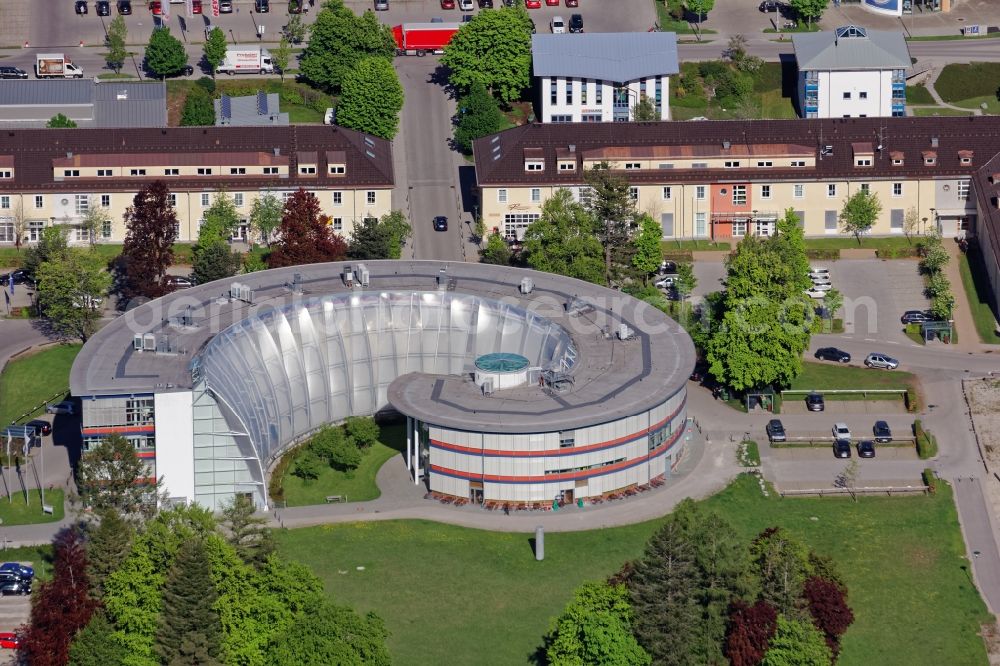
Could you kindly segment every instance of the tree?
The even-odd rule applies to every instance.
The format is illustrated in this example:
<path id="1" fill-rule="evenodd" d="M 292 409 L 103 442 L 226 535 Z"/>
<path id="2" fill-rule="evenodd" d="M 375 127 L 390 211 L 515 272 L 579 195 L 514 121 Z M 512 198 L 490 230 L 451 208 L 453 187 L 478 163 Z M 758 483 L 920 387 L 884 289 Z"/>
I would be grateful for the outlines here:
<path id="1" fill-rule="evenodd" d="M 229 248 L 228 242 L 239 222 L 240 216 L 232 200 L 224 191 L 215 196 L 210 207 L 204 213 L 204 220 L 200 227 L 198 241 L 193 250 L 193 274 L 198 285 L 235 275 L 238 271 L 241 263 L 241 256 Z"/>
<path id="2" fill-rule="evenodd" d="M 239 272 L 242 262 L 242 258 L 239 252 L 234 251 L 224 242 L 216 241 L 206 247 L 197 246 L 193 261 L 193 269 L 192 274 L 197 284 L 202 284 L 234 276 Z"/>
<path id="3" fill-rule="evenodd" d="M 204 665 L 219 664 L 222 628 L 218 614 L 214 608 L 217 595 L 211 576 L 209 561 L 202 539 L 190 539 L 182 543 L 168 574 L 162 593 L 162 607 L 156 639 L 156 651 L 163 664 L 199 664 Z"/>
<path id="4" fill-rule="evenodd" d="M 182 42 L 170 34 L 169 28 L 164 27 L 153 30 L 145 51 L 145 65 L 156 76 L 162 78 L 179 73 L 188 63 L 188 58 L 185 52 Z"/>
<path id="5" fill-rule="evenodd" d="M 101 316 L 103 300 L 111 285 L 111 275 L 103 268 L 103 262 L 97 255 L 77 249 L 69 249 L 62 256 L 46 262 L 39 267 L 36 277 L 38 281 L 38 300 L 42 311 L 54 330 L 63 337 L 78 338 L 85 343 L 96 332 Z"/>
<path id="6" fill-rule="evenodd" d="M 225 60 L 226 51 L 228 46 L 224 31 L 219 27 L 215 27 L 210 31 L 206 40 L 203 46 L 203 52 L 205 61 L 209 66 L 214 79 L 217 67 Z"/>
<path id="7" fill-rule="evenodd" d="M 344 75 L 341 85 L 342 93 L 337 109 L 337 123 L 342 126 L 391 140 L 397 134 L 399 126 L 399 114 L 403 106 L 404 98 L 403 89 L 391 61 L 383 57 L 369 57 L 358 61 L 353 68 Z"/>
<path id="8" fill-rule="evenodd" d="M 490 95 L 483 83 L 479 81 L 473 81 L 467 94 L 459 100 L 457 121 L 454 132 L 455 142 L 463 152 L 471 153 L 473 140 L 498 132 L 504 128 L 506 120 L 497 103 L 496 99 Z"/>
<path id="9" fill-rule="evenodd" d="M 307 447 L 296 457 L 293 473 L 296 476 L 307 482 L 312 481 L 318 478 L 321 471 L 321 461 L 311 448 Z"/>
<path id="10" fill-rule="evenodd" d="M 278 233 L 278 239 L 267 259 L 270 268 L 341 260 L 346 256 L 347 245 L 342 237 L 331 232 L 329 217 L 320 213 L 319 201 L 313 193 L 300 189 L 289 197 L 285 205 L 283 217 Z"/>
<path id="11" fill-rule="evenodd" d="M 939 233 L 935 231 L 927 236 L 924 240 L 920 265 L 923 272 L 930 276 L 941 272 L 950 260 L 950 256 L 944 247 Z"/>
<path id="12" fill-rule="evenodd" d="M 543 203 L 540 218 L 529 225 L 524 234 L 524 248 L 528 264 L 536 270 L 564 275 L 599 284 L 604 283 L 603 250 L 597 236 L 597 230 L 594 218 L 582 205 L 574 201 L 571 193 L 565 189 L 559 189 Z"/>
<path id="13" fill-rule="evenodd" d="M 652 99 L 643 93 L 637 102 L 632 106 L 632 120 L 636 122 L 640 122 L 657 121 L 661 119 L 660 116 Z"/>
<path id="14" fill-rule="evenodd" d="M 812 22 L 819 19 L 828 6 L 830 0 L 789 0 L 789 4 L 798 16 L 805 19 L 810 26 Z"/>
<path id="15" fill-rule="evenodd" d="M 43 228 L 39 240 L 36 245 L 27 249 L 22 262 L 22 267 L 34 280 L 38 280 L 38 271 L 43 263 L 60 260 L 68 253 L 67 231 L 66 227 L 59 225 L 54 225 Z"/>
<path id="16" fill-rule="evenodd" d="M 714 7 L 715 0 L 684 0 L 684 4 L 687 10 L 697 16 L 697 22 L 699 25 L 699 32 L 700 30 L 700 23 L 706 19 L 708 14 Z"/>
<path id="17" fill-rule="evenodd" d="M 762 666 L 829 666 L 832 662 L 832 654 L 820 631 L 811 622 L 789 619 L 782 614 L 777 618 L 777 628 L 769 643 L 769 648 L 762 662 Z"/>
<path id="18" fill-rule="evenodd" d="M 300 59 L 300 75 L 328 94 L 339 92 L 343 81 L 359 60 L 371 56 L 391 59 L 395 54 L 396 46 L 390 26 L 381 23 L 371 10 L 358 17 L 344 5 L 343 0 L 328 0 L 319 11 L 311 28 L 309 42 Z M 288 31 L 289 40 L 294 43 L 302 39 Z"/>
<path id="19" fill-rule="evenodd" d="M 808 548 L 781 528 L 767 528 L 751 544 L 750 553 L 760 577 L 761 587 L 761 598 L 776 608 L 779 613 L 794 614 L 801 608 L 803 583 L 812 572 Z"/>
<path id="20" fill-rule="evenodd" d="M 373 418 L 369 417 L 352 416 L 347 418 L 344 425 L 344 429 L 348 437 L 353 440 L 358 447 L 364 449 L 368 448 L 379 441 L 380 433 L 380 429 Z"/>
<path id="21" fill-rule="evenodd" d="M 13 207 L 10 211 L 8 218 L 12 224 L 13 239 L 16 251 L 19 252 L 26 239 L 27 229 L 27 222 L 20 196 L 15 201 Z"/>
<path id="22" fill-rule="evenodd" d="M 77 128 L 77 123 L 61 113 L 58 113 L 49 120 L 46 125 L 47 128 Z"/>
<path id="23" fill-rule="evenodd" d="M 330 452 L 329 462 L 333 468 L 350 474 L 362 463 L 362 454 L 354 440 L 346 437 L 341 437 L 334 442 Z"/>
<path id="24" fill-rule="evenodd" d="M 491 233 L 487 239 L 486 246 L 480 251 L 482 263 L 500 265 L 509 265 L 512 255 L 508 244 L 499 233 Z"/>
<path id="25" fill-rule="evenodd" d="M 854 621 L 853 612 L 847 603 L 846 592 L 845 588 L 835 582 L 816 576 L 811 576 L 804 584 L 803 593 L 814 624 L 824 634 L 826 642 L 835 658 L 839 654 L 840 644 L 840 638 Z"/>
<path id="26" fill-rule="evenodd" d="M 107 63 L 116 73 L 120 71 L 129 55 L 126 47 L 127 39 L 127 27 L 123 16 L 118 14 L 110 23 L 107 30 L 106 44 L 108 48 L 108 52 L 105 57 Z"/>
<path id="27" fill-rule="evenodd" d="M 166 271 L 173 261 L 173 244 L 176 240 L 178 221 L 170 201 L 168 188 L 164 182 L 157 180 L 142 188 L 134 197 L 133 204 L 125 212 L 126 235 L 121 256 L 124 265 L 127 295 L 153 298 L 163 295 L 167 290 L 165 282 Z"/>
<path id="28" fill-rule="evenodd" d="M 215 111 L 211 96 L 201 86 L 194 86 L 188 91 L 183 108 L 180 122 L 181 126 L 213 126 L 215 122 Z"/>
<path id="29" fill-rule="evenodd" d="M 54 570 L 52 580 L 41 584 L 33 599 L 30 617 L 21 652 L 33 666 L 62 666 L 68 662 L 70 644 L 75 634 L 88 624 L 98 602 L 89 596 L 89 588 L 86 553 L 81 532 L 77 527 L 70 527 L 59 532 L 53 542 L 54 558 Z"/>
<path id="30" fill-rule="evenodd" d="M 686 262 L 682 262 L 677 265 L 677 277 L 674 282 L 674 288 L 681 301 L 685 301 L 697 285 L 697 279 L 694 273 L 693 264 Z"/>
<path id="31" fill-rule="evenodd" d="M 531 43 L 532 23 L 523 6 L 501 8 L 497 10 L 477 14 L 449 41 L 440 63 L 450 71 L 449 80 L 452 85 L 461 90 L 470 91 L 473 83 L 478 82 L 500 101 L 506 103 L 519 99 L 523 91 L 529 87 L 531 80 Z"/>
<path id="32" fill-rule="evenodd" d="M 139 458 L 132 443 L 120 435 L 112 435 L 93 447 L 81 457 L 77 470 L 77 482 L 83 502 L 97 511 L 114 510 L 125 516 L 148 515 L 155 512 L 157 495 L 162 482 L 149 478 L 150 471 L 146 462 Z"/>
<path id="33" fill-rule="evenodd" d="M 326 666 L 330 664 L 362 664 L 374 666 L 388 666 L 392 660 L 384 642 L 389 635 L 382 620 L 372 612 L 362 617 L 347 607 L 337 606 L 325 601 L 296 616 L 294 621 L 282 634 L 275 635 L 267 654 L 267 664 L 295 664 L 299 666 Z"/>
<path id="34" fill-rule="evenodd" d="M 309 29 L 304 23 L 300 14 L 294 14 L 289 17 L 288 23 L 283 28 L 282 36 L 287 38 L 288 41 L 293 44 L 301 44 L 305 39 Z"/>
<path id="35" fill-rule="evenodd" d="M 916 207 L 910 207 L 906 212 L 903 223 L 903 231 L 909 245 L 911 242 L 911 236 L 917 232 L 919 221 L 919 215 Z"/>
<path id="36" fill-rule="evenodd" d="M 282 81 L 286 70 L 291 60 L 291 48 L 287 35 L 282 34 L 278 46 L 271 51 L 272 61 Z M 292 15 L 293 18 L 298 18 L 298 15 Z"/>
<path id="37" fill-rule="evenodd" d="M 869 232 L 881 213 L 882 205 L 876 194 L 869 190 L 859 190 L 845 202 L 839 216 L 844 230 L 854 235 L 860 245 L 862 235 Z"/>
<path id="38" fill-rule="evenodd" d="M 110 666 L 123 664 L 126 657 L 126 652 L 122 645 L 113 638 L 114 627 L 108 620 L 104 612 L 98 609 L 92 616 L 88 624 L 76 634 L 71 643 L 68 655 L 68 666 Z"/>
<path id="39" fill-rule="evenodd" d="M 249 220 L 250 226 L 253 231 L 265 245 L 269 245 L 276 229 L 280 226 L 282 221 L 283 205 L 280 199 L 273 194 L 268 192 L 261 195 L 256 198 L 251 209 Z"/>
<path id="40" fill-rule="evenodd" d="M 585 174 L 585 180 L 591 191 L 587 207 L 597 224 L 597 236 L 604 250 L 605 270 L 605 282 L 609 285 L 620 276 L 622 267 L 631 266 L 631 242 L 636 215 L 635 202 L 631 194 L 631 188 L 627 180 L 613 173 L 606 161 L 595 166 Z"/>
<path id="41" fill-rule="evenodd" d="M 369 260 L 391 258 L 393 240 L 387 228 L 379 224 L 378 220 L 373 217 L 366 217 L 359 223 L 355 223 L 351 233 L 348 248 L 348 257 L 355 259 Z"/>
<path id="42" fill-rule="evenodd" d="M 725 650 L 731 666 L 758 666 L 768 648 L 770 639 L 775 633 L 777 621 L 776 609 L 760 599 L 752 605 L 738 599 L 731 604 Z"/>
<path id="43" fill-rule="evenodd" d="M 637 642 L 631 631 L 632 612 L 628 590 L 624 584 L 614 585 L 590 582 L 584 584 L 575 591 L 574 598 L 559 617 L 553 620 L 545 640 L 547 663 L 553 666 L 573 666 L 587 664 L 610 666 L 636 666 L 650 663 L 650 657 Z"/>
<path id="44" fill-rule="evenodd" d="M 88 530 L 87 551 L 92 596 L 100 600 L 104 595 L 104 585 L 108 577 L 122 564 L 129 554 L 135 529 L 131 523 L 123 519 L 120 513 L 114 508 L 108 508 L 98 513 L 99 521 L 96 527 L 91 526 Z"/>
<path id="45" fill-rule="evenodd" d="M 384 214 L 379 220 L 380 225 L 385 227 L 392 239 L 391 252 L 389 258 L 394 259 L 400 259 L 402 252 L 402 247 L 410 237 L 412 233 L 412 228 L 407 219 L 405 214 L 400 210 L 393 210 L 388 213 Z"/>
<path id="46" fill-rule="evenodd" d="M 267 527 L 267 521 L 254 515 L 256 510 L 253 501 L 245 495 L 237 494 L 222 510 L 223 519 L 222 524 L 227 533 L 226 539 L 243 561 L 257 568 L 261 567 L 276 548 L 271 532 Z"/>
<path id="47" fill-rule="evenodd" d="M 86 213 L 83 216 L 80 222 L 80 228 L 86 231 L 91 246 L 96 245 L 98 236 L 100 235 L 105 222 L 110 222 L 111 216 L 108 210 L 100 206 L 96 205 L 91 201 Z"/>
<path id="48" fill-rule="evenodd" d="M 827 291 L 824 296 L 823 301 L 831 323 L 831 328 L 837 312 L 844 304 L 844 298 L 842 293 L 838 290 L 834 288 Z"/>
<path id="49" fill-rule="evenodd" d="M 657 270 L 663 260 L 663 253 L 661 245 L 662 237 L 662 226 L 647 214 L 641 214 L 638 219 L 639 227 L 639 233 L 633 238 L 634 250 L 632 257 L 632 264 L 641 275 L 644 283 L 648 280 L 649 276 Z"/>

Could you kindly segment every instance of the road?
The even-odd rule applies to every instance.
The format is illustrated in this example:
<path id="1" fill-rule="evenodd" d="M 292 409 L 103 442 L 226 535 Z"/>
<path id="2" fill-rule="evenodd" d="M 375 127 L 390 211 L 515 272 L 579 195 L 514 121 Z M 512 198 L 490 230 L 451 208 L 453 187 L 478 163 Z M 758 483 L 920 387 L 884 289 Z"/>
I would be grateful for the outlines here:
<path id="1" fill-rule="evenodd" d="M 908 45 L 911 56 L 920 60 L 933 60 L 945 62 L 1000 61 L 1000 43 L 992 39 L 966 41 L 953 40 L 939 41 L 910 41 Z M 794 50 L 790 39 L 778 42 L 775 35 L 760 35 L 748 39 L 747 50 L 749 54 L 769 60 L 777 60 L 782 56 L 792 57 Z M 712 35 L 706 35 L 705 39 L 713 38 L 711 42 L 703 43 L 683 43 L 678 45 L 678 55 L 681 62 L 719 59 L 727 46 L 727 41 Z"/>

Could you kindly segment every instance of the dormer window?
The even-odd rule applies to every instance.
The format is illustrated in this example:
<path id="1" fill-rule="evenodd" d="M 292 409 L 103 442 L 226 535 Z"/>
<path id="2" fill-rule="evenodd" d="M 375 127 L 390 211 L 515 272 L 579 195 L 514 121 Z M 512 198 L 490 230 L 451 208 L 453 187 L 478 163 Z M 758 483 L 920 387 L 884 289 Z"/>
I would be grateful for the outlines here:
<path id="1" fill-rule="evenodd" d="M 539 172 L 544 171 L 544 161 L 540 160 L 532 160 L 528 161 L 525 161 L 525 170 L 529 172 Z"/>
<path id="2" fill-rule="evenodd" d="M 318 154 L 315 152 L 299 152 L 296 157 L 298 166 L 297 173 L 303 176 L 315 176 L 318 171 Z"/>
<path id="3" fill-rule="evenodd" d="M 299 165 L 299 174 L 304 175 L 315 175 L 317 170 L 315 165 Z"/>
<path id="4" fill-rule="evenodd" d="M 81 172 L 77 169 L 65 169 L 62 177 L 79 177 Z"/>
<path id="5" fill-rule="evenodd" d="M 560 161 L 558 164 L 558 168 L 560 172 L 571 171 L 576 171 L 576 161 Z"/>
<path id="6" fill-rule="evenodd" d="M 637 170 L 641 169 L 641 163 L 635 162 L 625 162 L 625 170 Z"/>
<path id="7" fill-rule="evenodd" d="M 805 160 L 793 160 L 789 163 L 791 167 L 804 167 L 807 165 L 806 164 Z"/>
<path id="8" fill-rule="evenodd" d="M 962 166 L 970 166 L 972 163 L 973 151 L 965 150 L 958 151 L 959 161 Z"/>
<path id="9" fill-rule="evenodd" d="M 146 176 L 146 169 L 142 168 L 131 168 L 130 171 L 130 176 Z"/>
<path id="10" fill-rule="evenodd" d="M 860 167 L 868 167 L 872 166 L 872 157 L 856 157 L 855 162 L 855 166 Z"/>
<path id="11" fill-rule="evenodd" d="M 212 175 L 213 172 L 212 168 L 199 167 L 197 170 L 197 174 L 200 175 Z"/>
<path id="12" fill-rule="evenodd" d="M 9 179 L 13 178 L 13 172 L 10 170 L 0 170 L 0 179 Z"/>
<path id="13" fill-rule="evenodd" d="M 903 166 L 904 162 L 904 154 L 900 151 L 891 151 L 890 156 L 891 162 L 893 166 Z"/>
<path id="14" fill-rule="evenodd" d="M 856 167 L 871 167 L 873 163 L 874 153 L 871 142 L 858 142 L 852 144 L 852 148 L 854 157 L 854 163 Z"/>
<path id="15" fill-rule="evenodd" d="M 922 153 L 924 165 L 927 166 L 932 166 L 936 165 L 937 155 L 935 151 L 923 151 Z"/>
<path id="16" fill-rule="evenodd" d="M 346 166 L 342 164 L 329 164 L 328 167 L 330 175 L 337 175 L 342 176 L 346 174 Z"/>
<path id="17" fill-rule="evenodd" d="M 762 160 L 756 162 L 757 168 L 769 168 L 773 166 L 773 160 Z"/>
<path id="18" fill-rule="evenodd" d="M 739 168 L 741 165 L 740 161 L 725 161 L 724 164 L 725 168 Z"/>

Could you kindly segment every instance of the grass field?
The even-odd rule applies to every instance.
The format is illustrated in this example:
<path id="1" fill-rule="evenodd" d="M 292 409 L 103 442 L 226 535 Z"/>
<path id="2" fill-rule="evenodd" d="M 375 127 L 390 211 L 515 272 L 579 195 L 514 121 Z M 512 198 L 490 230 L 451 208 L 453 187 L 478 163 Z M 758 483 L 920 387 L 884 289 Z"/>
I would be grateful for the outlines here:
<path id="1" fill-rule="evenodd" d="M 957 106 L 970 110 L 981 109 L 986 115 L 996 115 L 1000 114 L 1000 101 L 995 93 L 991 95 L 983 95 L 959 100 L 953 103 Z M 985 103 L 985 108 L 982 107 Z"/>
<path id="2" fill-rule="evenodd" d="M 299 506 L 325 503 L 325 497 L 332 495 L 343 495 L 351 502 L 376 499 L 381 494 L 374 480 L 378 471 L 385 462 L 405 449 L 405 427 L 402 423 L 380 426 L 382 441 L 369 448 L 352 478 L 348 478 L 344 473 L 325 465 L 318 479 L 307 483 L 293 474 L 294 464 L 288 465 L 282 482 L 284 489 L 284 496 L 287 506 Z"/>
<path id="3" fill-rule="evenodd" d="M 927 88 L 922 84 L 907 86 L 905 91 L 907 104 L 913 104 L 932 105 L 936 103 L 933 97 Z"/>
<path id="4" fill-rule="evenodd" d="M 996 101 L 997 89 L 997 82 L 1000 78 L 1000 62 L 975 62 L 971 63 L 954 63 L 946 65 L 941 71 L 934 86 L 943 101 L 954 104 L 978 97 L 991 97 Z"/>
<path id="5" fill-rule="evenodd" d="M 1000 343 L 1000 337 L 996 333 L 997 321 L 990 304 L 991 300 L 991 289 L 979 258 L 978 251 L 971 250 L 961 256 L 959 262 L 959 268 L 964 289 L 971 314 L 972 314 L 978 336 L 981 342 L 992 344 Z"/>
<path id="6" fill-rule="evenodd" d="M 790 383 L 789 389 L 826 391 L 841 389 L 907 389 L 915 392 L 917 384 L 915 376 L 910 373 L 898 370 L 880 370 L 834 363 L 822 363 L 806 361 L 803 365 L 803 372 Z M 849 394 L 842 396 L 831 394 L 823 394 L 827 400 L 839 399 L 844 400 L 879 399 L 899 399 L 889 394 L 871 395 L 866 397 L 860 394 Z"/>
<path id="7" fill-rule="evenodd" d="M 652 0 L 657 13 L 657 23 L 661 31 L 674 32 L 680 34 L 694 34 L 698 32 L 702 34 L 713 34 L 715 30 L 703 29 L 696 31 L 686 19 L 675 18 L 675 16 L 686 16 L 683 0 Z"/>
<path id="8" fill-rule="evenodd" d="M 259 90 L 279 94 L 281 111 L 288 113 L 290 121 L 294 123 L 323 123 L 325 108 L 336 106 L 334 99 L 289 77 L 288 79 L 263 79 L 250 82 L 243 80 L 216 80 L 215 95 L 224 93 L 234 96 L 255 94 Z M 175 79 L 167 81 L 167 93 L 168 125 L 175 126 L 179 125 L 182 111 L 188 92 L 195 84 L 195 79 Z"/>
<path id="9" fill-rule="evenodd" d="M 644 544 L 661 520 L 631 526 L 584 532 L 546 534 L 546 560 L 535 562 L 527 534 L 494 533 L 417 521 L 396 521 L 328 526 L 278 532 L 277 537 L 281 552 L 310 566 L 324 581 L 328 595 L 361 611 L 374 610 L 385 619 L 391 634 L 388 645 L 397 664 L 525 664 L 540 644 L 551 617 L 559 613 L 580 582 L 604 578 L 643 550 Z M 877 664 L 986 664 L 985 649 L 976 631 L 987 618 L 985 607 L 964 571 L 964 550 L 949 487 L 943 485 L 937 496 L 902 498 L 821 499 L 762 497 L 754 479 L 742 476 L 728 489 L 704 502 L 705 506 L 722 514 L 747 541 L 767 526 L 782 525 L 820 552 L 834 557 L 847 582 L 856 621 L 844 638 L 840 665 L 857 666 Z"/>
<path id="10" fill-rule="evenodd" d="M 914 116 L 921 117 L 932 117 L 937 116 L 941 117 L 950 116 L 965 116 L 972 115 L 972 111 L 965 111 L 944 107 L 932 106 L 934 107 L 916 107 L 912 108 Z"/>
<path id="11" fill-rule="evenodd" d="M 41 506 L 41 496 L 37 489 L 29 489 L 29 503 L 25 504 L 25 497 L 23 492 L 13 492 L 10 500 L 6 495 L 4 486 L 0 481 L 0 518 L 3 526 L 23 525 L 40 523 L 59 522 L 64 516 L 64 491 L 59 489 L 45 489 L 45 503 L 54 507 L 51 515 L 43 513 Z M 14 479 L 13 473 L 8 472 L 7 477 L 9 481 Z"/>
<path id="12" fill-rule="evenodd" d="M 50 399 L 59 392 L 68 390 L 70 368 L 81 347 L 78 343 L 51 347 L 34 354 L 10 361 L 0 376 L 0 424 L 7 425 L 27 411 L 36 407 Z"/>
<path id="13" fill-rule="evenodd" d="M 661 242 L 661 247 L 665 252 L 680 251 L 729 251 L 732 249 L 729 243 L 706 240 L 684 240 L 668 241 L 666 240 Z"/>
<path id="14" fill-rule="evenodd" d="M 15 561 L 29 564 L 34 568 L 36 580 L 49 580 L 52 575 L 52 559 L 53 555 L 51 546 L 43 546 L 39 547 L 27 547 L 6 549 L 0 550 L 0 561 Z"/>
<path id="15" fill-rule="evenodd" d="M 22 264 L 26 247 L 19 252 L 14 247 L 2 247 L 0 251 L 0 267 L 17 267 Z M 101 243 L 93 246 L 92 250 L 105 260 L 110 261 L 122 253 L 122 244 L 110 244 Z M 173 245 L 174 255 L 174 264 L 190 264 L 192 260 L 192 245 L 188 243 L 177 243 Z"/>
<path id="16" fill-rule="evenodd" d="M 905 236 L 879 237 L 862 237 L 861 244 L 852 236 L 846 237 L 816 238 L 805 238 L 805 249 L 872 249 L 893 252 L 915 248 L 918 238 L 915 237 L 908 241 Z"/>

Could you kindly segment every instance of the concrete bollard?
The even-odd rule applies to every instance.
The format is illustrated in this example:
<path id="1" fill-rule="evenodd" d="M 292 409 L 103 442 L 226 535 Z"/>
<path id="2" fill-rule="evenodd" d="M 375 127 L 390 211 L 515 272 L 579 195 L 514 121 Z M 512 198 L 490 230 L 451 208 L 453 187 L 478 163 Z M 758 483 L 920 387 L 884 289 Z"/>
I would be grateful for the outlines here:
<path id="1" fill-rule="evenodd" d="M 535 532 L 535 555 L 536 561 L 540 561 L 544 560 L 544 528 L 541 526 L 537 526 Z"/>

